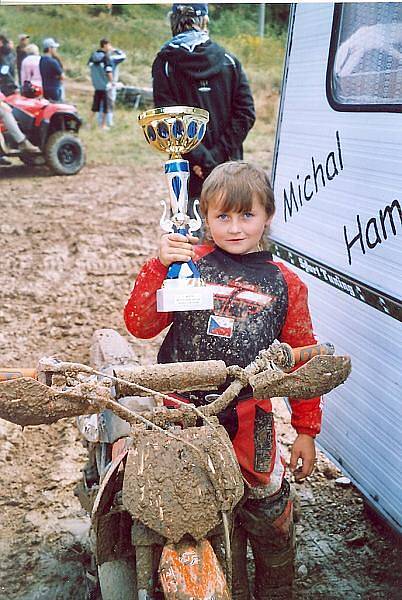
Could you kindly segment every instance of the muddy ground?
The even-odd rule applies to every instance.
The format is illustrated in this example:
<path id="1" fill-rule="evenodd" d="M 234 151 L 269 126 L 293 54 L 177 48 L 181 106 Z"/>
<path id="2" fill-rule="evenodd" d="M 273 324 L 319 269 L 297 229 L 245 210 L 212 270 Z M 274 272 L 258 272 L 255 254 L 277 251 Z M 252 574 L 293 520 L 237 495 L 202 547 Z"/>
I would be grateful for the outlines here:
<path id="1" fill-rule="evenodd" d="M 165 195 L 164 180 L 157 160 L 150 161 L 144 182 L 143 170 L 125 167 L 88 167 L 75 177 L 51 177 L 45 169 L 31 170 L 23 166 L 0 168 L 0 224 L 1 258 L 0 353 L 2 366 L 33 366 L 43 355 L 54 355 L 67 360 L 88 362 L 92 331 L 102 327 L 110 327 L 126 334 L 121 311 L 138 268 L 154 249 L 158 221 L 161 211 L 159 202 Z M 24 430 L 0 420 L 0 463 L 1 473 L 0 506 L 0 598 L 6 600 L 80 600 L 85 598 L 84 571 L 89 561 L 87 539 L 88 519 L 72 493 L 85 457 L 73 420 L 65 420 L 51 426 L 28 427 Z M 401 552 L 390 532 L 368 516 L 361 496 L 352 486 L 341 487 L 335 482 L 340 473 L 320 453 L 317 471 L 308 481 L 297 486 L 301 507 L 299 526 L 298 599 L 400 598 L 402 586 L 400 575 Z M 147 342 L 132 340 L 136 353 L 144 364 L 153 362 L 160 339 Z M 281 436 L 286 451 L 294 436 L 286 410 L 278 403 Z"/>

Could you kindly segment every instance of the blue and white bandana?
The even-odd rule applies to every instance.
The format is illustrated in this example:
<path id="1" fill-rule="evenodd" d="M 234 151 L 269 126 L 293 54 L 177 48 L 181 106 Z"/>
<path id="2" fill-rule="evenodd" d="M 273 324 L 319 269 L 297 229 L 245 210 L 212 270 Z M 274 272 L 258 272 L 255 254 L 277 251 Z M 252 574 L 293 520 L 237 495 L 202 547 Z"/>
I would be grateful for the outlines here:
<path id="1" fill-rule="evenodd" d="M 192 53 L 196 47 L 202 44 L 205 44 L 209 39 L 209 33 L 205 30 L 201 31 L 197 30 L 189 30 L 179 34 L 174 37 L 161 48 L 169 46 L 176 48 L 182 47 Z"/>

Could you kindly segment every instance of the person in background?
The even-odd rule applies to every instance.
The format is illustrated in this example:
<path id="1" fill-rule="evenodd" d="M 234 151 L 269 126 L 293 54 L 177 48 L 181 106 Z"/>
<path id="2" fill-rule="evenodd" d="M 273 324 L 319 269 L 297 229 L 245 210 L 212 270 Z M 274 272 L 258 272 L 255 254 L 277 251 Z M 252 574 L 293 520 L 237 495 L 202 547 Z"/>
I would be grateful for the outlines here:
<path id="1" fill-rule="evenodd" d="M 43 87 L 41 75 L 39 65 L 41 59 L 39 49 L 37 45 L 32 43 L 27 45 L 25 49 L 26 55 L 22 62 L 21 67 L 20 73 L 21 77 L 21 87 L 27 81 L 34 85 L 40 86 L 41 88 Z"/>
<path id="2" fill-rule="evenodd" d="M 64 78 L 64 73 L 59 60 L 57 57 L 57 48 L 59 48 L 59 44 L 52 38 L 47 38 L 43 40 L 43 54 L 40 60 L 39 65 L 43 86 L 43 94 L 45 98 L 53 102 L 60 102 L 62 97 L 62 82 Z"/>
<path id="3" fill-rule="evenodd" d="M 210 115 L 205 137 L 200 145 L 184 157 L 190 161 L 189 198 L 189 209 L 191 210 L 192 200 L 199 198 L 203 181 L 218 164 L 230 160 L 239 160 L 243 158 L 243 143 L 256 118 L 253 98 L 247 78 L 238 59 L 210 39 L 208 31 L 208 4 L 173 4 L 170 16 L 170 22 L 173 38 L 163 45 L 155 59 L 152 68 L 154 102 L 156 107 L 179 105 L 198 107 L 208 110 Z"/>
<path id="4" fill-rule="evenodd" d="M 109 110 L 106 114 L 106 124 L 108 127 L 112 127 L 114 123 L 114 109 L 117 93 L 117 87 L 119 80 L 119 66 L 126 58 L 125 52 L 119 49 L 113 48 L 112 47 L 108 55 L 112 68 L 112 82 L 107 84 L 107 97 Z M 99 111 L 98 116 L 98 122 L 100 126 L 102 125 L 103 115 L 103 111 Z"/>
<path id="5" fill-rule="evenodd" d="M 24 81 L 21 76 L 21 66 L 23 61 L 28 54 L 27 51 L 27 47 L 30 41 L 30 37 L 27 33 L 23 33 L 18 35 L 19 43 L 16 48 L 16 60 L 18 80 L 20 87 Z"/>
<path id="6" fill-rule="evenodd" d="M 65 87 L 62 79 L 60 86 L 60 102 L 64 102 L 66 98 L 65 89 Z M 56 51 L 53 57 L 55 58 L 55 59 L 59 64 L 59 65 L 63 72 L 64 72 L 64 69 L 62 61 L 57 51 Z"/>
<path id="7" fill-rule="evenodd" d="M 12 41 L 8 39 L 3 35 L 0 35 L 0 92 L 6 96 L 13 94 L 18 87 L 15 81 L 15 71 L 16 57 Z"/>
<path id="8" fill-rule="evenodd" d="M 98 49 L 92 53 L 87 63 L 90 69 L 91 80 L 94 88 L 94 93 L 92 106 L 91 110 L 93 114 L 98 113 L 98 119 L 101 129 L 105 130 L 109 129 L 106 119 L 107 115 L 110 111 L 110 103 L 107 92 L 112 87 L 113 81 L 113 67 L 109 55 L 112 49 L 112 45 L 108 39 L 102 38 Z"/>

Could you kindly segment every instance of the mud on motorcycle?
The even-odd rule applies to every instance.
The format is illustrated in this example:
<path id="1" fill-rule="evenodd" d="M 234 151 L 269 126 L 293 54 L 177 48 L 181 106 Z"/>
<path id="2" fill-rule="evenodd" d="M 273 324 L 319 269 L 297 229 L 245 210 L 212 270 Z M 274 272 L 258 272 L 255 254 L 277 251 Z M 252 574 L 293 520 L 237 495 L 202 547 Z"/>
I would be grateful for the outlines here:
<path id="1" fill-rule="evenodd" d="M 247 368 L 227 367 L 223 361 L 211 361 L 140 366 L 129 343 L 113 330 L 98 330 L 94 335 L 91 351 L 91 366 L 43 358 L 35 370 L 0 369 L 0 417 L 23 426 L 50 423 L 65 417 L 77 416 L 79 428 L 86 439 L 94 458 L 94 473 L 84 469 L 84 477 L 76 492 L 82 505 L 91 515 L 90 543 L 97 569 L 98 588 L 104 600 L 195 600 L 230 600 L 232 563 L 230 534 L 234 513 L 244 494 L 244 482 L 227 432 L 219 423 L 216 416 L 229 405 L 246 385 L 251 385 L 255 398 L 281 396 L 312 397 L 326 393 L 346 380 L 352 367 L 348 356 L 333 356 L 333 347 L 327 344 L 297 349 L 277 343 L 262 351 Z M 229 379 L 231 384 L 209 404 L 197 408 L 175 399 L 175 408 L 168 408 L 162 403 L 173 400 L 171 394 L 196 390 L 214 390 Z M 287 372 L 298 362 L 306 362 L 294 372 Z"/>

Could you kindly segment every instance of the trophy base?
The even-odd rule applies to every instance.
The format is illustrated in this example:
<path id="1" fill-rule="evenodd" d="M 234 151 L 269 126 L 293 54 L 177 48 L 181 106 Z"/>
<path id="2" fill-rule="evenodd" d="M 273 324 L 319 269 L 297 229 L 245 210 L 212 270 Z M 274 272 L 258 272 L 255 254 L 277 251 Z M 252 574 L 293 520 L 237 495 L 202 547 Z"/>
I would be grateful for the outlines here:
<path id="1" fill-rule="evenodd" d="M 198 310 L 209 310 L 213 309 L 213 290 L 209 287 L 198 283 L 200 279 L 168 279 L 163 283 L 164 287 L 156 291 L 157 307 L 157 312 L 172 312 Z"/>

